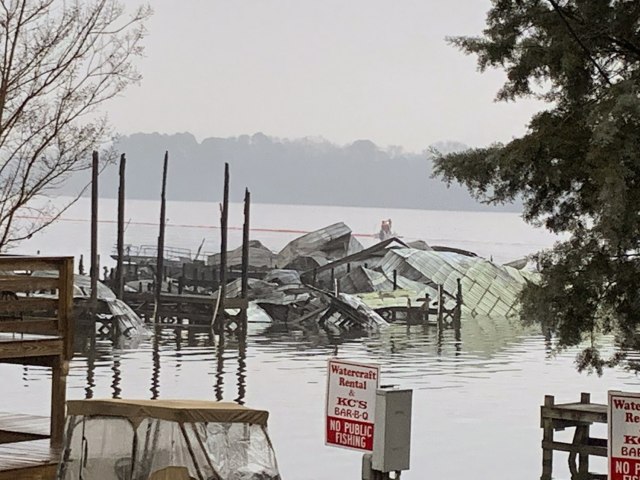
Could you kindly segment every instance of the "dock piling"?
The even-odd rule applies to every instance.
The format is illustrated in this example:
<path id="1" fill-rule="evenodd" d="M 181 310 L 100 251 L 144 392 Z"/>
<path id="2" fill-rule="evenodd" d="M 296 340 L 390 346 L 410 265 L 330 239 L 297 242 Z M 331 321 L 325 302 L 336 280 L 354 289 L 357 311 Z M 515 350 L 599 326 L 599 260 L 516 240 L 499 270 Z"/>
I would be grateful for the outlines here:
<path id="1" fill-rule="evenodd" d="M 162 183 L 160 219 L 158 241 L 156 267 L 156 273 L 155 277 L 156 281 L 155 290 L 155 317 L 159 317 L 163 278 L 164 268 L 164 247 L 165 237 L 166 215 L 166 188 L 168 164 L 169 155 L 167 150 L 164 157 Z"/>
<path id="2" fill-rule="evenodd" d="M 439 328 L 442 328 L 444 315 L 444 290 L 442 285 L 438 283 L 437 290 L 438 297 L 437 316 L 437 320 Z"/>
<path id="3" fill-rule="evenodd" d="M 118 204 L 117 231 L 117 256 L 116 277 L 115 281 L 117 298 L 123 299 L 124 295 L 124 273 L 123 269 L 124 251 L 124 226 L 125 204 L 125 180 L 126 158 L 124 153 L 120 156 L 119 175 Z"/>
<path id="4" fill-rule="evenodd" d="M 224 181 L 223 200 L 220 219 L 221 229 L 220 269 L 219 304 L 219 308 L 216 314 L 216 318 L 213 319 L 215 328 L 220 333 L 224 327 L 224 319 L 227 275 L 227 247 L 228 225 L 229 184 L 229 164 L 225 162 L 224 177 Z"/>
<path id="5" fill-rule="evenodd" d="M 97 306 L 97 285 L 99 273 L 98 258 L 98 247 L 97 243 L 98 237 L 98 185 L 99 163 L 99 155 L 97 151 L 93 151 L 92 162 L 91 202 L 91 252 L 90 283 L 91 291 L 90 302 L 91 310 L 95 313 Z"/>
<path id="6" fill-rule="evenodd" d="M 242 242 L 242 261 L 241 284 L 241 295 L 244 300 L 248 300 L 248 283 L 249 261 L 250 260 L 249 253 L 250 229 L 250 208 L 251 194 L 247 187 L 245 190 L 244 207 L 243 239 Z M 242 324 L 243 332 L 246 332 L 247 325 L 247 316 L 245 311 L 242 317 Z"/>
<path id="7" fill-rule="evenodd" d="M 548 446 L 553 443 L 554 436 L 553 421 L 550 419 L 544 418 L 541 413 L 541 420 L 543 431 L 542 450 L 543 448 L 542 459 L 542 473 L 541 480 L 552 480 L 553 460 L 553 450 Z M 555 402 L 554 396 L 550 395 L 545 395 L 544 402 L 544 407 L 553 407 Z"/>

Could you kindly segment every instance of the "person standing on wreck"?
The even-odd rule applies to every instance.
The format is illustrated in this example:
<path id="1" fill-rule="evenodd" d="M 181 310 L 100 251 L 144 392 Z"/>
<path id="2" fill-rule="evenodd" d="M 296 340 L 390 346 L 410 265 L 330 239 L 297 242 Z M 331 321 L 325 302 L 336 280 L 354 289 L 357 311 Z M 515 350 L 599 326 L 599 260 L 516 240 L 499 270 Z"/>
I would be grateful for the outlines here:
<path id="1" fill-rule="evenodd" d="M 391 226 L 392 224 L 391 219 L 387 219 L 389 220 L 382 220 L 379 234 L 378 235 L 380 240 L 382 241 L 392 236 L 392 231 Z"/>

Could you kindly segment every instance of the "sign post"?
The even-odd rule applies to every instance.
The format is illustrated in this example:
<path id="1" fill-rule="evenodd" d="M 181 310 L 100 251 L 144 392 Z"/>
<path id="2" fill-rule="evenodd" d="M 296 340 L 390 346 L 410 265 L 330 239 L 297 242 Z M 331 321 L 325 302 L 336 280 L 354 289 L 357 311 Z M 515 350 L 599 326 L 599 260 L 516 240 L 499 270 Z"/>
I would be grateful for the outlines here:
<path id="1" fill-rule="evenodd" d="M 329 445 L 366 452 L 373 452 L 374 424 L 376 393 L 379 383 L 379 367 L 334 359 L 330 359 L 328 363 L 328 379 L 327 390 L 325 442 Z"/>
<path id="2" fill-rule="evenodd" d="M 640 393 L 629 393 L 617 391 L 609 391 L 608 396 L 608 448 L 609 480 L 640 480 Z"/>

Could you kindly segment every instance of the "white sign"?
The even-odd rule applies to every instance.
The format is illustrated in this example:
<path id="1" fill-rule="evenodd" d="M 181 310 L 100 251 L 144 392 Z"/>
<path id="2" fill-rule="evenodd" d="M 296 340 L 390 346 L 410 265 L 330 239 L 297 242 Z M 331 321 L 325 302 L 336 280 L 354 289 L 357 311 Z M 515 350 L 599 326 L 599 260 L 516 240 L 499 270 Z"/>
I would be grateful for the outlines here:
<path id="1" fill-rule="evenodd" d="M 328 363 L 328 373 L 326 415 L 326 444 L 329 445 L 369 452 L 373 450 L 375 404 L 376 392 L 379 385 L 379 367 L 342 361 L 337 359 L 330 359 Z"/>
<path id="2" fill-rule="evenodd" d="M 609 391 L 608 398 L 608 444 L 609 480 L 640 480 L 640 393 L 628 393 L 616 391 Z"/>

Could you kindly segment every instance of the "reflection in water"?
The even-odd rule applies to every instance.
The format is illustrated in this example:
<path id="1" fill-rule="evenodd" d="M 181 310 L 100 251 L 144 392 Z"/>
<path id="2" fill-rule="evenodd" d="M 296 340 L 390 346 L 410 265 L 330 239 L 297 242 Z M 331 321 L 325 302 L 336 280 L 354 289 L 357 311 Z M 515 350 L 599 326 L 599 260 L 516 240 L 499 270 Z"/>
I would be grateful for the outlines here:
<path id="1" fill-rule="evenodd" d="M 224 333 L 216 336 L 217 341 L 216 348 L 216 372 L 215 376 L 216 380 L 215 387 L 215 397 L 217 401 L 222 401 L 224 394 L 224 360 L 225 338 Z"/>
<path id="2" fill-rule="evenodd" d="M 288 441 L 287 426 L 291 421 L 302 425 L 323 410 L 326 359 L 335 355 L 354 361 L 376 363 L 381 365 L 383 382 L 414 389 L 416 406 L 416 449 L 425 447 L 426 438 L 436 434 L 443 438 L 461 426 L 469 434 L 488 416 L 491 428 L 499 430 L 490 413 L 503 407 L 489 403 L 509 394 L 504 386 L 486 387 L 493 379 L 525 368 L 514 359 L 532 347 L 544 352 L 544 337 L 532 335 L 514 322 L 504 319 L 468 318 L 463 320 L 462 330 L 439 329 L 434 325 L 408 325 L 400 321 L 376 333 L 327 331 L 314 325 L 287 325 L 249 323 L 247 332 L 242 328 L 214 336 L 209 328 L 175 324 L 153 326 L 154 335 L 132 348 L 106 338 L 85 337 L 79 344 L 80 350 L 72 362 L 68 398 L 78 398 L 81 391 L 86 397 L 107 395 L 120 398 L 125 390 L 127 397 L 217 399 L 268 409 L 273 417 L 277 448 L 284 449 L 281 459 L 308 458 L 310 465 L 327 450 L 317 445 L 322 432 L 313 431 L 315 423 Z M 544 396 L 534 391 L 528 395 L 534 400 L 532 418 L 511 423 L 533 430 L 535 445 L 526 450 L 538 465 L 538 402 Z M 458 395 L 473 400 L 474 410 L 467 413 L 457 402 Z M 330 467 L 323 478 L 339 478 L 345 463 Z M 305 478 L 299 470 L 287 475 L 292 478 Z M 556 387 L 546 387 L 543 393 L 557 393 Z M 448 420 L 442 411 L 449 408 L 453 411 Z M 30 381 L 39 373 L 29 372 Z M 513 390 L 525 388 L 514 384 Z M 428 427 L 420 425 L 428 419 Z M 336 452 L 325 453 L 333 458 Z M 536 382 L 526 382 L 528 388 Z M 545 361 L 543 355 L 537 364 Z"/>
<path id="3" fill-rule="evenodd" d="M 121 390 L 120 385 L 121 381 L 120 360 L 120 353 L 114 350 L 113 355 L 113 361 L 112 366 L 113 376 L 113 380 L 111 385 L 112 389 L 112 398 L 116 399 L 121 397 Z"/>
<path id="4" fill-rule="evenodd" d="M 249 324 L 249 333 L 242 328 L 216 336 L 208 327 L 168 324 L 158 324 L 153 327 L 154 335 L 150 340 L 142 341 L 139 348 L 119 348 L 122 343 L 106 337 L 96 341 L 96 336 L 89 334 L 75 345 L 77 350 L 73 368 L 85 370 L 84 398 L 93 398 L 96 385 L 96 372 L 110 364 L 111 397 L 121 398 L 123 377 L 132 369 L 140 370 L 139 364 L 127 364 L 126 360 L 138 352 L 151 351 L 150 384 L 150 399 L 161 398 L 161 371 L 164 359 L 172 361 L 167 366 L 173 369 L 172 381 L 189 382 L 188 377 L 194 370 L 184 371 L 185 365 L 198 370 L 201 363 L 207 371 L 213 366 L 214 386 L 214 398 L 219 401 L 225 400 L 225 374 L 235 371 L 237 394 L 233 401 L 244 404 L 247 394 L 248 351 L 254 351 L 274 358 L 279 357 L 298 360 L 312 357 L 321 352 L 328 356 L 353 355 L 354 348 L 362 350 L 360 356 L 385 357 L 384 368 L 415 367 L 416 373 L 428 365 L 425 361 L 428 357 L 452 359 L 491 358 L 529 334 L 514 321 L 504 319 L 468 318 L 464 322 L 462 330 L 440 329 L 433 325 L 409 325 L 398 322 L 379 332 L 373 333 L 354 331 L 339 335 L 313 325 Z M 230 359 L 237 359 L 237 368 L 229 366 Z M 465 368 L 475 368 L 478 362 L 471 362 Z M 77 363 L 83 355 L 87 360 L 81 365 Z M 170 391 L 164 396 L 172 396 Z"/>
<path id="5" fill-rule="evenodd" d="M 87 368 L 86 376 L 85 399 L 92 399 L 94 394 L 93 390 L 95 386 L 95 360 L 97 352 L 96 351 L 96 336 L 95 331 L 89 333 L 88 344 L 86 352 L 86 356 L 87 360 L 86 364 Z"/>
<path id="6" fill-rule="evenodd" d="M 238 358 L 237 381 L 237 388 L 238 394 L 235 400 L 235 402 L 243 406 L 246 394 L 247 366 L 246 362 L 247 348 L 247 336 L 246 327 L 238 331 Z"/>
<path id="7" fill-rule="evenodd" d="M 160 355 L 159 351 L 161 335 L 161 325 L 156 324 L 153 339 L 152 358 L 153 364 L 151 380 L 151 386 L 150 390 L 151 394 L 151 399 L 155 399 L 159 398 L 159 391 L 160 384 L 159 380 L 160 376 Z"/>

